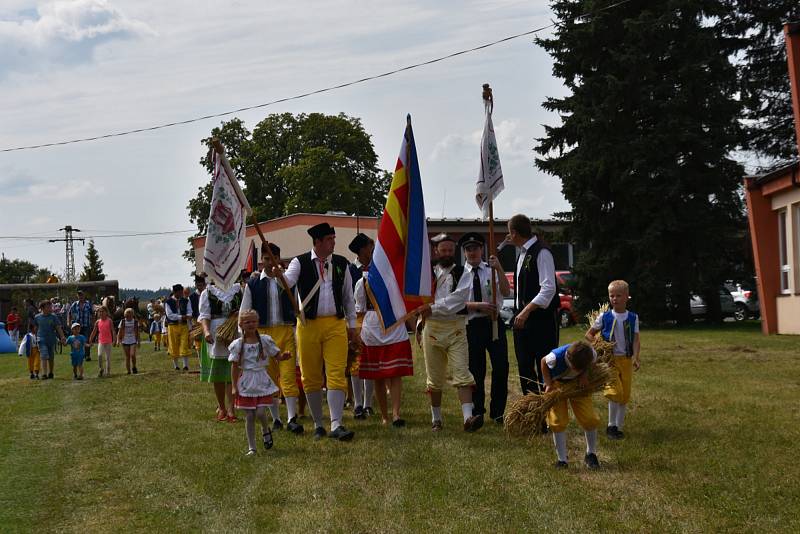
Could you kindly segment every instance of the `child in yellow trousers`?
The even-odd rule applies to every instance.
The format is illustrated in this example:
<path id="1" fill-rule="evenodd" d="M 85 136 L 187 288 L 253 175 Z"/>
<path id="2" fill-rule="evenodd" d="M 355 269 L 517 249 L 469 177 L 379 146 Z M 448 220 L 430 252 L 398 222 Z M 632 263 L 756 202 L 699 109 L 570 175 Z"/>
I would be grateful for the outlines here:
<path id="1" fill-rule="evenodd" d="M 40 364 L 41 364 L 40 355 L 35 335 L 30 332 L 25 335 L 19 348 L 18 353 L 21 356 L 26 356 L 27 358 L 28 369 L 30 374 L 30 379 L 35 380 L 39 380 Z"/>
<path id="2" fill-rule="evenodd" d="M 547 420 L 549 428 L 552 433 L 558 458 L 555 467 L 561 469 L 568 467 L 566 429 L 569 422 L 568 408 L 571 407 L 573 414 L 584 431 L 586 443 L 585 465 L 592 470 L 600 467 L 596 454 L 597 430 L 600 421 L 592 405 L 591 393 L 583 396 L 561 400 L 548 411 Z M 559 387 L 559 383 L 563 383 L 577 379 L 581 385 L 588 381 L 587 372 L 595 363 L 596 353 L 590 345 L 582 340 L 555 349 L 541 360 L 541 372 L 547 392 Z"/>

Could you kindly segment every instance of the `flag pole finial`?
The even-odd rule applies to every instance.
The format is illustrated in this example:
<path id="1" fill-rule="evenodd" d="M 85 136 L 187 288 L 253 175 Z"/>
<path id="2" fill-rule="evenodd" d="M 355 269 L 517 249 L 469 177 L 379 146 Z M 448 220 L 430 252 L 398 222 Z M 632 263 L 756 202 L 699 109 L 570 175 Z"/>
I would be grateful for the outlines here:
<path id="1" fill-rule="evenodd" d="M 485 105 L 491 111 L 493 107 L 493 96 L 491 86 L 487 83 L 482 84 L 482 97 Z"/>

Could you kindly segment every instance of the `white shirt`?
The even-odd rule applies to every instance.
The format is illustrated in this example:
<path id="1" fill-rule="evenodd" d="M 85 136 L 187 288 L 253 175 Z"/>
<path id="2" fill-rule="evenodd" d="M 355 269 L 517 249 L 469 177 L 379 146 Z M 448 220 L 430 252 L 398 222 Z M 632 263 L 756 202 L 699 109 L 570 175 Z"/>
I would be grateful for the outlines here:
<path id="1" fill-rule="evenodd" d="M 269 279 L 267 291 L 268 292 L 270 316 L 268 320 L 268 326 L 282 325 L 287 324 L 283 319 L 281 303 L 280 303 L 278 287 L 279 282 L 274 278 L 268 275 L 263 269 L 258 280 Z M 253 305 L 253 298 L 248 284 L 244 289 L 240 310 L 255 309 Z"/>
<path id="2" fill-rule="evenodd" d="M 453 277 L 452 268 L 445 269 L 438 265 L 434 266 L 434 275 L 436 279 L 436 289 L 434 297 L 434 302 L 431 307 L 431 318 L 441 320 L 453 320 L 463 318 L 456 313 L 463 309 L 469 297 L 471 288 L 472 275 L 465 270 L 458 282 L 453 292 L 451 294 L 452 281 Z"/>
<path id="3" fill-rule="evenodd" d="M 613 351 L 614 355 L 627 355 L 625 334 L 624 329 L 624 322 L 628 317 L 628 311 L 619 313 L 612 310 L 614 321 L 612 336 L 615 346 Z M 596 318 L 593 328 L 600 331 L 602 330 L 602 314 Z M 633 330 L 634 334 L 639 334 L 639 324 L 638 317 Z"/>
<path id="4" fill-rule="evenodd" d="M 554 260 L 551 251 L 542 248 L 536 259 L 539 276 L 540 291 L 531 301 L 543 309 L 549 305 L 556 293 Z M 519 293 L 519 283 L 520 275 L 527 252 L 537 241 L 537 236 L 534 236 L 522 246 L 522 251 L 517 261 L 515 290 L 516 296 L 516 308 L 520 311 L 523 307 Z"/>
<path id="5" fill-rule="evenodd" d="M 330 259 L 321 260 L 312 249 L 311 258 L 317 273 L 319 273 L 319 265 L 323 262 L 325 274 L 318 291 L 317 317 L 336 316 L 336 310 L 333 289 L 333 276 Z M 349 269 L 345 268 L 343 290 L 343 308 L 349 329 L 356 327 L 356 316 L 353 295 L 353 284 Z M 299 260 L 296 256 L 291 261 L 284 275 L 289 287 L 294 287 L 300 277 L 301 267 Z"/>
<path id="6" fill-rule="evenodd" d="M 481 292 L 481 302 L 491 302 L 491 274 L 492 270 L 489 266 L 487 262 L 481 261 L 477 266 L 473 266 L 469 263 L 465 263 L 465 274 L 469 273 L 470 281 L 470 288 L 467 299 L 468 302 L 474 302 L 473 290 L 474 277 L 473 270 L 477 269 L 480 282 Z M 473 319 L 479 317 L 488 317 L 488 314 L 476 311 L 469 311 L 467 317 L 468 322 Z M 503 300 L 498 283 L 497 292 L 494 301 L 499 310 L 502 306 Z"/>
<path id="7" fill-rule="evenodd" d="M 365 345 L 370 346 L 384 346 L 408 340 L 408 334 L 405 324 L 398 325 L 384 333 L 379 317 L 375 310 L 367 310 L 367 297 L 365 284 L 366 276 L 363 276 L 356 284 L 354 295 L 356 309 L 358 313 L 365 313 L 361 330 L 361 338 Z"/>
<path id="8" fill-rule="evenodd" d="M 171 321 L 179 321 L 185 317 L 178 313 L 171 311 L 170 306 L 165 302 L 164 308 L 165 310 L 166 318 Z M 187 297 L 186 317 L 191 320 L 192 313 L 192 309 L 191 302 Z M 175 299 L 176 303 L 178 303 L 178 299 Z"/>

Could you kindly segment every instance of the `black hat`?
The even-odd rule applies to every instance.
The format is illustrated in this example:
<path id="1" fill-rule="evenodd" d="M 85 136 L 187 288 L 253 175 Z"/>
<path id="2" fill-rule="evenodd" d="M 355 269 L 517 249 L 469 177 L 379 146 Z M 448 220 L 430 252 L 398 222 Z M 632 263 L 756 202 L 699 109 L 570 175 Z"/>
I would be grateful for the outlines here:
<path id="1" fill-rule="evenodd" d="M 280 258 L 280 247 L 271 242 L 269 243 L 262 243 L 261 250 L 263 257 L 268 255 L 266 250 L 267 246 L 274 256 L 278 259 Z"/>
<path id="2" fill-rule="evenodd" d="M 172 287 L 172 292 L 183 291 L 184 288 L 183 288 L 182 284 L 174 284 Z"/>
<path id="3" fill-rule="evenodd" d="M 195 274 L 194 279 L 195 284 L 200 283 L 205 284 L 206 282 L 206 276 L 208 276 L 204 273 L 199 273 L 201 274 Z"/>
<path id="4" fill-rule="evenodd" d="M 240 272 L 240 280 L 248 280 L 250 277 L 251 272 L 250 271 L 246 269 L 242 269 Z"/>
<path id="5" fill-rule="evenodd" d="M 483 246 L 485 245 L 485 241 L 484 237 L 480 234 L 476 232 L 468 232 L 462 236 L 458 243 L 460 247 L 466 247 L 469 245 L 478 245 Z"/>
<path id="6" fill-rule="evenodd" d="M 361 249 L 369 244 L 371 240 L 368 236 L 363 233 L 358 233 L 348 246 L 349 250 L 355 254 L 358 254 Z"/>
<path id="7" fill-rule="evenodd" d="M 328 235 L 335 235 L 335 229 L 326 222 L 324 222 L 311 227 L 306 232 L 314 239 L 322 239 Z"/>
<path id="8" fill-rule="evenodd" d="M 431 239 L 431 241 L 434 245 L 438 245 L 438 244 L 443 242 L 448 241 L 455 243 L 456 243 L 456 240 L 448 234 L 446 233 L 440 233 Z"/>

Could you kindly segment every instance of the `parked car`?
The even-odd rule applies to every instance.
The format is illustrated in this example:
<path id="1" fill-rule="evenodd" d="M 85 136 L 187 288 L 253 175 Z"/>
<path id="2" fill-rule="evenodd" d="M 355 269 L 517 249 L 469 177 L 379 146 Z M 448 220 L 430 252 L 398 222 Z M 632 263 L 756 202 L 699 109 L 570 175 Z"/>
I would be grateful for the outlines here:
<path id="1" fill-rule="evenodd" d="M 720 306 L 723 318 L 734 317 L 736 312 L 736 308 L 733 297 L 730 291 L 724 287 L 720 287 L 719 292 Z M 707 306 L 703 298 L 696 294 L 692 294 L 690 300 L 690 311 L 693 318 L 703 318 L 707 313 Z"/>
<path id="2" fill-rule="evenodd" d="M 512 322 L 514 315 L 514 298 L 504 298 L 502 306 L 498 313 L 501 320 L 509 327 L 513 327 Z"/>
<path id="3" fill-rule="evenodd" d="M 760 310 L 758 297 L 755 284 L 751 282 L 746 282 L 742 283 L 731 281 L 725 282 L 725 288 L 732 294 L 736 310 L 734 316 L 737 321 L 741 321 L 750 318 L 756 318 L 760 316 Z"/>

